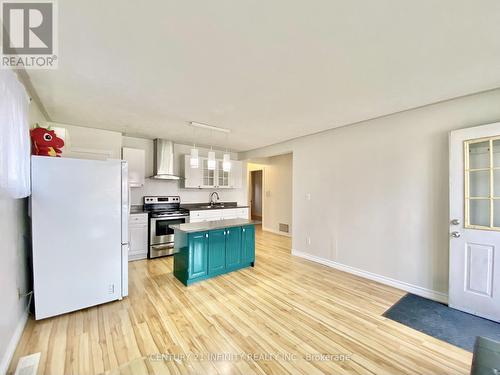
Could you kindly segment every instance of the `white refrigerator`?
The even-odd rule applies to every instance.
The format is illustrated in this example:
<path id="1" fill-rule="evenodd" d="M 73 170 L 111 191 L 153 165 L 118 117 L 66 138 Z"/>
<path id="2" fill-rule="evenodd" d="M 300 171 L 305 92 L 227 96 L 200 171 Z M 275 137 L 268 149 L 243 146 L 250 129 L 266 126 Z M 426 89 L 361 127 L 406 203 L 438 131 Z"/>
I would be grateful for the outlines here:
<path id="1" fill-rule="evenodd" d="M 31 208 L 33 277 L 35 316 L 37 320 L 120 299 L 128 295 L 128 226 L 129 204 L 128 169 L 126 162 L 119 160 L 102 161 L 78 159 L 32 156 L 32 187 Z"/>

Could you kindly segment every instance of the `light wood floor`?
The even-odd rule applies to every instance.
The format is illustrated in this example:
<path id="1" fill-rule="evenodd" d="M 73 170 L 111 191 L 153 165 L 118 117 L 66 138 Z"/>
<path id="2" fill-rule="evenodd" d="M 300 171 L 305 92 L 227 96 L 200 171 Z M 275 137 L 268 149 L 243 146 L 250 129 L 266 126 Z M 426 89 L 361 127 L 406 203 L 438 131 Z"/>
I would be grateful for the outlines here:
<path id="1" fill-rule="evenodd" d="M 29 320 L 8 372 L 13 372 L 20 356 L 41 351 L 39 374 L 177 374 L 280 374 L 287 373 L 318 374 L 322 373 L 431 374 L 464 374 L 469 372 L 471 357 L 470 353 L 384 318 L 380 315 L 401 297 L 404 292 L 314 263 L 290 255 L 291 239 L 258 230 L 256 267 L 221 276 L 186 288 L 172 276 L 172 258 L 130 263 L 130 296 L 124 300 L 37 322 Z M 200 357 L 205 353 L 230 353 L 236 357 L 214 358 Z M 312 358 L 307 355 L 320 353 L 325 356 Z"/>

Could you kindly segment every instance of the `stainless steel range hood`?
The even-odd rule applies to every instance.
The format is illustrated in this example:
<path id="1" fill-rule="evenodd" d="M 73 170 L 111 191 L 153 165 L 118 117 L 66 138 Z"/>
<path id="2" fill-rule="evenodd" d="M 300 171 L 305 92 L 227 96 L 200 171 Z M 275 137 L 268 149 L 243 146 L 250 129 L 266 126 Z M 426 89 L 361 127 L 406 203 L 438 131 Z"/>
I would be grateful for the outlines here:
<path id="1" fill-rule="evenodd" d="M 161 139 L 154 139 L 154 174 L 151 178 L 157 179 L 170 180 L 178 180 L 182 178 L 174 174 L 174 145 L 172 141 Z"/>

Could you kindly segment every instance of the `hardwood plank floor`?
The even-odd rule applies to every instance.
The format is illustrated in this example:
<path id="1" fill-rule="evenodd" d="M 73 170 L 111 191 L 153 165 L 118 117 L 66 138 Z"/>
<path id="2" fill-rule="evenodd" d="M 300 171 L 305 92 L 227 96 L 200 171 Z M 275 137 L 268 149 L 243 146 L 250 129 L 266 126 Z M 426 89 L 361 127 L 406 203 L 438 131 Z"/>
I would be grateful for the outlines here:
<path id="1" fill-rule="evenodd" d="M 254 374 L 321 374 L 325 373 L 346 374 L 351 373 L 370 374 L 469 374 L 472 355 L 468 352 L 382 317 L 382 313 L 406 293 L 399 290 L 299 258 L 290 255 L 291 239 L 257 229 L 256 242 L 256 267 L 221 276 L 186 288 L 172 276 L 172 258 L 130 262 L 130 296 L 123 300 L 37 322 L 29 319 L 8 373 L 13 373 L 20 356 L 42 352 L 38 374 Z"/>

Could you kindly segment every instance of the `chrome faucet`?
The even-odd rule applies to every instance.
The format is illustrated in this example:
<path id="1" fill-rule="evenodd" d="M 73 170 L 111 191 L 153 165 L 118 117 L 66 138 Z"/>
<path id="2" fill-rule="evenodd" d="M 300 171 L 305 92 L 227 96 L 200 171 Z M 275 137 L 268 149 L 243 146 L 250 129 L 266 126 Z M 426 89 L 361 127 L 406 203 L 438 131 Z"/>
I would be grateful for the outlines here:
<path id="1" fill-rule="evenodd" d="M 218 192 L 215 191 L 210 194 L 210 205 L 212 206 L 217 202 L 218 202 L 220 198 Z M 214 195 L 216 196 L 216 200 L 214 202 Z"/>

